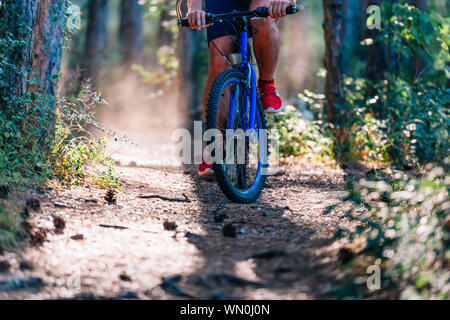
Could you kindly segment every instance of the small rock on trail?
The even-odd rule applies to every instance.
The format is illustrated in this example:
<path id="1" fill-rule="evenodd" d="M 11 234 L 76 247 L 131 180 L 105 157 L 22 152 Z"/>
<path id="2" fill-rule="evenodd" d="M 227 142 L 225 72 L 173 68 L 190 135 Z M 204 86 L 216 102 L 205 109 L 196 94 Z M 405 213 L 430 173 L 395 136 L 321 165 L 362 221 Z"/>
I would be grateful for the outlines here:
<path id="1" fill-rule="evenodd" d="M 341 248 L 338 253 L 338 259 L 341 264 L 346 264 L 351 261 L 354 257 L 355 255 L 352 250 L 351 250 L 347 248 Z"/>
<path id="2" fill-rule="evenodd" d="M 232 223 L 229 223 L 225 225 L 222 230 L 224 236 L 227 237 L 236 238 L 237 235 L 236 228 Z"/>
<path id="3" fill-rule="evenodd" d="M 164 221 L 163 225 L 165 230 L 172 231 L 176 230 L 177 226 L 177 224 L 175 222 L 166 220 L 167 221 Z"/>
<path id="4" fill-rule="evenodd" d="M 41 209 L 41 205 L 40 200 L 39 200 L 36 198 L 28 198 L 26 201 L 26 207 L 32 210 L 36 211 L 40 211 Z"/>
<path id="5" fill-rule="evenodd" d="M 53 223 L 55 227 L 55 232 L 58 233 L 62 233 L 64 230 L 66 226 L 66 222 L 65 221 L 62 217 L 58 216 L 54 216 L 53 221 Z"/>
<path id="6" fill-rule="evenodd" d="M 7 272 L 10 268 L 11 267 L 10 263 L 6 260 L 0 260 L 0 272 Z"/>
<path id="7" fill-rule="evenodd" d="M 19 269 L 23 271 L 32 270 L 34 270 L 34 266 L 33 262 L 26 260 L 22 260 L 24 261 L 21 261 L 19 265 Z"/>
<path id="8" fill-rule="evenodd" d="M 70 237 L 70 238 L 74 240 L 82 240 L 84 239 L 84 235 L 82 234 L 77 234 Z"/>

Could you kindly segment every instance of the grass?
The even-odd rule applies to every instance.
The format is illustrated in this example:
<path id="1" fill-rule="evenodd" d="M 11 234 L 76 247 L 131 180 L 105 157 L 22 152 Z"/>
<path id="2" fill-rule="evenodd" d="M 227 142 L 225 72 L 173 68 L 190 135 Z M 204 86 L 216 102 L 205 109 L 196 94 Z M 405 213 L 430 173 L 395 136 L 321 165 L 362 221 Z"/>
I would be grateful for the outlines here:
<path id="1" fill-rule="evenodd" d="M 21 240 L 24 238 L 22 229 L 21 225 L 23 220 L 20 214 L 15 213 L 16 211 L 10 203 L 10 201 L 4 201 L 0 203 L 0 248 L 6 250 L 13 250 L 18 248 Z"/>

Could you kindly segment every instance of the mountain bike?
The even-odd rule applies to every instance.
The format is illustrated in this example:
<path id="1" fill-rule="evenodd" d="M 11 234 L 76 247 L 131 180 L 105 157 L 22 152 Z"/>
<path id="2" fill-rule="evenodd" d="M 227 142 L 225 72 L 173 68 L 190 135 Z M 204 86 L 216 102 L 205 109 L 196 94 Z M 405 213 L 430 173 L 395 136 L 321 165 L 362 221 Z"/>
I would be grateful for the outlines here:
<path id="1" fill-rule="evenodd" d="M 231 67 L 219 74 L 214 81 L 209 93 L 206 114 L 206 132 L 213 132 L 207 145 L 214 159 L 212 163 L 216 179 L 222 191 L 231 202 L 244 203 L 254 203 L 258 198 L 262 191 L 268 166 L 268 141 L 267 126 L 263 108 L 257 92 L 256 74 L 251 62 L 251 53 L 248 43 L 250 20 L 255 19 L 262 19 L 268 17 L 268 7 L 261 7 L 250 11 L 235 11 L 223 14 L 206 13 L 206 22 L 208 26 L 225 21 L 233 21 L 239 27 L 237 44 L 239 48 L 238 53 L 232 54 L 229 58 Z M 181 18 L 181 12 L 177 6 L 178 22 L 179 26 L 190 27 L 187 19 Z M 291 14 L 298 12 L 299 8 L 295 5 L 287 8 L 286 13 Z"/>

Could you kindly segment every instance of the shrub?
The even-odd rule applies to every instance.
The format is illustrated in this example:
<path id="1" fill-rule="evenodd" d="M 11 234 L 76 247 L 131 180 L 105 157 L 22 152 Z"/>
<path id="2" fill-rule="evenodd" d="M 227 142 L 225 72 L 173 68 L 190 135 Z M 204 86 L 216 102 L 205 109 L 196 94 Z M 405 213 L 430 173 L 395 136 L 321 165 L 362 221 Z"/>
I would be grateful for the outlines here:
<path id="1" fill-rule="evenodd" d="M 21 230 L 21 226 L 22 218 L 18 215 L 11 213 L 9 209 L 8 211 L 2 202 L 0 202 L 0 249 L 12 250 L 18 247 L 20 240 L 24 238 L 24 234 Z"/>
<path id="2" fill-rule="evenodd" d="M 282 157 L 287 158 L 294 156 L 299 156 L 327 162 L 333 160 L 333 146 L 332 133 L 324 126 L 322 121 L 310 121 L 304 118 L 300 112 L 293 106 L 287 106 L 283 112 L 275 117 L 268 117 L 268 126 L 271 130 L 273 137 L 278 139 L 279 147 L 279 152 Z"/>
<path id="3" fill-rule="evenodd" d="M 397 297 L 404 299 L 448 299 L 450 295 L 450 273 L 449 269 L 450 257 L 449 243 L 450 221 L 448 213 L 450 208 L 449 192 L 450 188 L 450 176 L 447 171 L 450 161 L 448 158 L 444 167 L 427 165 L 422 177 L 409 177 L 402 173 L 396 173 L 392 179 L 380 179 L 376 173 L 371 180 L 363 180 L 355 186 L 349 185 L 349 194 L 346 199 L 355 204 L 346 214 L 351 220 L 357 222 L 355 229 L 339 229 L 336 236 L 350 240 L 358 255 L 349 265 L 344 266 L 344 277 L 339 281 L 341 288 L 332 292 L 339 296 L 358 298 L 369 294 L 358 280 L 357 275 L 365 274 L 364 267 L 375 264 L 382 269 L 382 289 L 395 292 Z"/>
<path id="4" fill-rule="evenodd" d="M 115 132 L 106 130 L 95 118 L 95 114 L 94 110 L 97 105 L 106 103 L 101 96 L 92 90 L 90 84 L 86 82 L 83 86 L 77 98 L 64 98 L 59 101 L 57 112 L 58 117 L 55 125 L 54 136 L 51 142 L 51 151 L 49 159 L 54 176 L 65 183 L 72 184 L 80 183 L 89 179 L 103 187 L 110 188 L 114 188 L 118 187 L 118 178 L 113 166 L 114 160 L 106 154 L 107 136 L 113 137 L 116 141 L 119 139 L 128 139 L 125 137 L 118 138 Z M 98 129 L 104 136 L 100 138 L 96 138 L 92 132 L 92 129 Z"/>

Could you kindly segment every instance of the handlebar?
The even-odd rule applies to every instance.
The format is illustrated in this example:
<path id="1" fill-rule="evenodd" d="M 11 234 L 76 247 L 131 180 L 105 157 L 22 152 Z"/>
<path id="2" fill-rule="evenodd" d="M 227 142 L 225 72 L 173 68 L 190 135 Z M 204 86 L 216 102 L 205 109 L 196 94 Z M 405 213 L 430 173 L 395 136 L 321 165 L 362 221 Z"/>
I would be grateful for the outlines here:
<path id="1" fill-rule="evenodd" d="M 206 24 L 208 25 L 220 22 L 224 20 L 233 20 L 243 18 L 264 18 L 269 16 L 268 11 L 268 7 L 261 7 L 251 11 L 234 11 L 229 13 L 221 14 L 216 14 L 206 13 Z M 297 13 L 299 10 L 298 6 L 293 5 L 286 8 L 286 14 L 291 15 Z M 190 27 L 188 19 L 184 18 L 178 20 L 178 25 L 182 27 Z"/>

